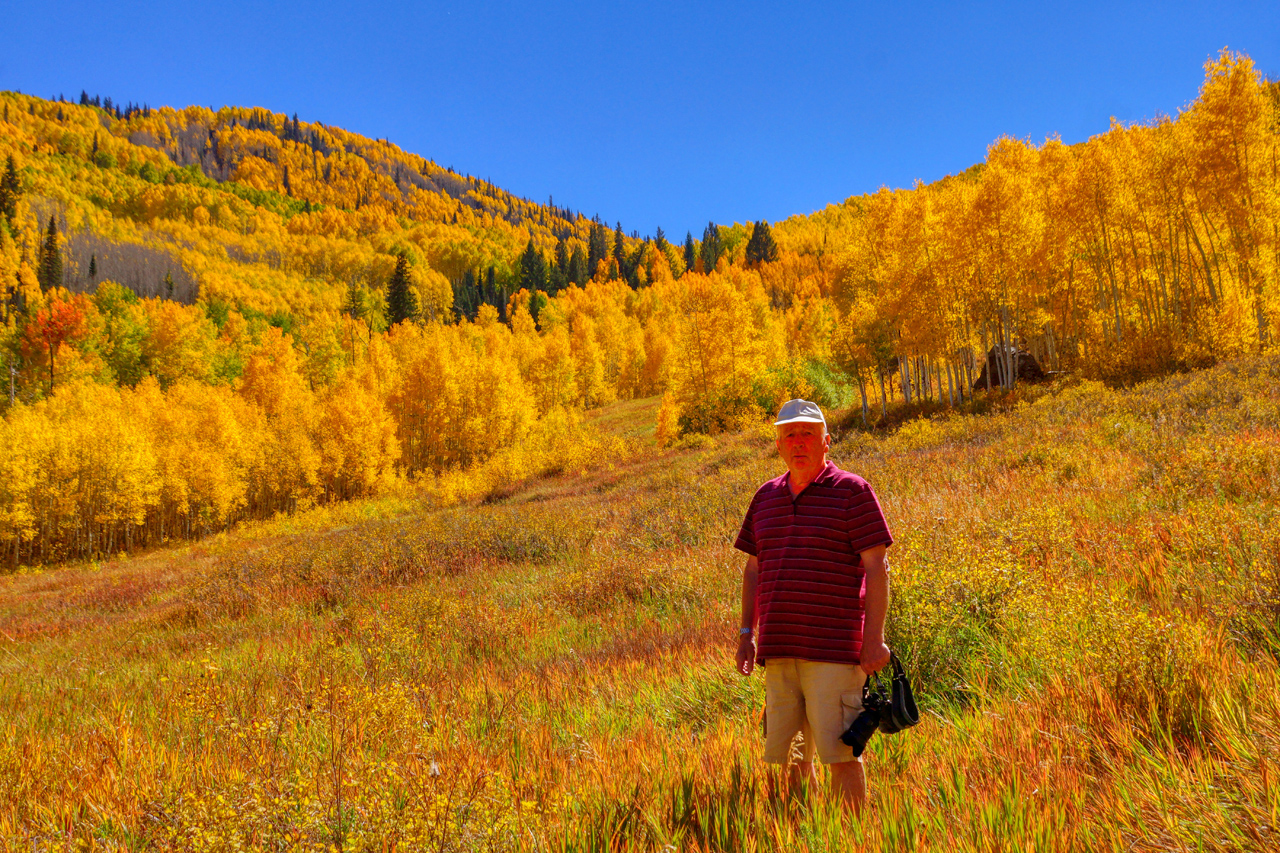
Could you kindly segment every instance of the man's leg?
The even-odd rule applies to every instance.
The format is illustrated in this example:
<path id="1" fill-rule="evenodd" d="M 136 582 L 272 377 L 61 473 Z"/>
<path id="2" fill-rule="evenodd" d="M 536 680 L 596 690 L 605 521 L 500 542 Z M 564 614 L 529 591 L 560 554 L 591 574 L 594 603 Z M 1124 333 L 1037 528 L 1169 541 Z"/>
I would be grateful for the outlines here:
<path id="1" fill-rule="evenodd" d="M 788 778 L 789 788 L 792 796 L 797 797 L 802 796 L 806 786 L 812 787 L 817 785 L 817 771 L 815 763 L 811 760 L 802 760 L 791 763 L 788 768 Z"/>
<path id="2" fill-rule="evenodd" d="M 865 805 L 867 793 L 863 764 L 860 757 L 851 761 L 837 763 L 829 765 L 831 776 L 831 787 L 834 794 L 840 797 L 847 807 L 859 813 Z"/>
<path id="3" fill-rule="evenodd" d="M 777 768 L 768 774 L 770 799 L 780 799 L 787 794 L 798 794 L 803 784 L 816 778 L 811 759 L 813 754 L 797 667 L 795 659 L 773 659 L 766 662 L 765 673 L 767 732 L 764 754 L 765 761 Z M 803 733 L 805 738 L 805 753 L 800 761 L 795 761 L 792 752 L 792 741 L 797 733 Z"/>
<path id="4" fill-rule="evenodd" d="M 866 783 L 862 761 L 853 757 L 852 748 L 840 742 L 840 737 L 862 710 L 861 691 L 866 676 L 857 665 L 805 661 L 799 666 L 805 696 L 806 718 L 819 757 L 830 769 L 832 791 L 850 808 L 859 810 L 866 801 Z"/>
<path id="5" fill-rule="evenodd" d="M 767 776 L 768 784 L 768 795 L 771 801 L 779 801 L 785 797 L 803 798 L 807 790 L 817 785 L 817 772 L 815 762 L 806 760 L 791 761 L 784 766 L 771 768 Z"/>

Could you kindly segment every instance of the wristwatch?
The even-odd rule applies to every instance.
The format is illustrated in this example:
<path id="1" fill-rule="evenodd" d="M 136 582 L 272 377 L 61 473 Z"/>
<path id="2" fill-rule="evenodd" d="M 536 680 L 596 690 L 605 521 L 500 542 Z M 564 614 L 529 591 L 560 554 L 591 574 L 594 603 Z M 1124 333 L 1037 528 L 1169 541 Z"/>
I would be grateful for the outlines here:
<path id="1" fill-rule="evenodd" d="M 741 627 L 739 631 L 740 636 L 749 636 L 753 633 L 753 629 L 749 627 Z"/>

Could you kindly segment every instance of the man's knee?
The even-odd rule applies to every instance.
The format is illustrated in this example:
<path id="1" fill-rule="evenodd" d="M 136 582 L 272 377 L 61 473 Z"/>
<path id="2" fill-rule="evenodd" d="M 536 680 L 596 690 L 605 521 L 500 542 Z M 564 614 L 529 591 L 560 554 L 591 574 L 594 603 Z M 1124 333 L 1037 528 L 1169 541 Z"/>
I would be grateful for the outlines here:
<path id="1" fill-rule="evenodd" d="M 840 796 L 854 807 L 860 809 L 866 798 L 866 784 L 861 757 L 850 761 L 836 763 L 829 765 L 831 776 L 831 788 Z"/>
<path id="2" fill-rule="evenodd" d="M 851 797 L 861 799 L 865 793 L 865 778 L 863 764 L 859 757 L 851 761 L 836 763 L 829 765 L 832 787 Z"/>
<path id="3" fill-rule="evenodd" d="M 828 765 L 830 771 L 834 777 L 838 779 L 847 778 L 856 778 L 863 775 L 863 760 L 859 757 L 848 761 L 835 763 Z"/>

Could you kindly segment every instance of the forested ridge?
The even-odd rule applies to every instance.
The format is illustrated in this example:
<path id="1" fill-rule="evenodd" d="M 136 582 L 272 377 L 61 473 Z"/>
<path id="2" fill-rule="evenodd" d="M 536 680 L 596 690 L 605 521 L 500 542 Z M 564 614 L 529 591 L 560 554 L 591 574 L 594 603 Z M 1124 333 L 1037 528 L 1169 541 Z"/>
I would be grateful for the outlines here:
<path id="1" fill-rule="evenodd" d="M 1280 316 L 1280 88 L 1262 79 L 1247 57 L 1225 53 L 1208 63 L 1201 93 L 1178 116 L 1110 130 L 1079 145 L 998 139 L 984 163 L 933 184 L 870 194 L 781 222 L 716 225 L 672 242 L 660 228 L 649 238 L 560 207 L 533 203 L 378 140 L 257 108 L 120 108 L 85 93 L 75 102 L 0 92 L 0 356 L 5 362 L 0 467 L 0 552 L 8 565 L 98 554 L 223 529 L 241 520 L 484 468 L 483 487 L 576 463 L 612 447 L 581 425 L 580 412 L 619 400 L 662 395 L 658 441 L 736 427 L 796 394 L 833 406 L 856 404 L 871 423 L 895 400 L 959 406 L 972 396 L 986 352 L 1027 348 L 1050 369 L 1119 383 L 1273 349 Z"/>

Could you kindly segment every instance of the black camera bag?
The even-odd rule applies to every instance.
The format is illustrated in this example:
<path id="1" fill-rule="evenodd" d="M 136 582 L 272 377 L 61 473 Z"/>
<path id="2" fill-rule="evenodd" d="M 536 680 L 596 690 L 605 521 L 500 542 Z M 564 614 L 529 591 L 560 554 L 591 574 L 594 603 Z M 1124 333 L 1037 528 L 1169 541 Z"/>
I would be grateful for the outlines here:
<path id="1" fill-rule="evenodd" d="M 895 653 L 891 652 L 891 663 L 893 670 L 891 684 L 887 690 L 879 673 L 869 676 L 863 689 L 864 699 L 864 708 L 868 706 L 868 701 L 874 693 L 880 702 L 871 699 L 872 704 L 879 704 L 880 720 L 879 731 L 885 734 L 892 734 L 918 724 L 918 711 L 909 680 L 901 663 Z M 873 680 L 876 682 L 874 687 L 870 684 Z"/>

